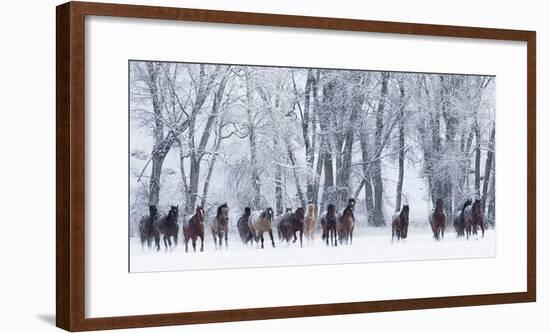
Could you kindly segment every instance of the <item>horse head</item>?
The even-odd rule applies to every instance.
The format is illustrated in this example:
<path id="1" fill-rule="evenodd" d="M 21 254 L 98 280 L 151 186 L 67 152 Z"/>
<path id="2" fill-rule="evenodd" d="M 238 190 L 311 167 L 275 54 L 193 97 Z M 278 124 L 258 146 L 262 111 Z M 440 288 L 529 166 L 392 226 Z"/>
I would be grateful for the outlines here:
<path id="1" fill-rule="evenodd" d="M 440 212 L 443 211 L 444 205 L 443 200 L 440 198 L 439 197 L 436 201 L 435 206 L 436 211 Z"/>
<path id="2" fill-rule="evenodd" d="M 329 204 L 327 207 L 327 216 L 334 217 L 336 216 L 336 209 L 334 205 L 333 204 Z"/>
<path id="3" fill-rule="evenodd" d="M 270 207 L 269 206 L 266 210 L 266 216 L 269 220 L 272 224 L 274 219 L 273 209 Z"/>
<path id="4" fill-rule="evenodd" d="M 198 222 L 203 223 L 204 219 L 204 211 L 202 207 L 200 206 L 198 206 L 196 207 L 195 216 L 198 220 Z"/>
<path id="5" fill-rule="evenodd" d="M 220 219 L 225 222 L 228 222 L 229 218 L 228 214 L 229 210 L 229 208 L 227 204 L 225 203 L 221 205 L 220 205 L 217 210 L 217 219 L 220 220 Z"/>
<path id="6" fill-rule="evenodd" d="M 304 209 L 303 207 L 298 207 L 293 214 L 302 222 L 305 216 Z"/>
<path id="7" fill-rule="evenodd" d="M 481 200 L 479 199 L 475 199 L 474 204 L 473 202 L 472 210 L 477 216 L 481 216 L 482 214 L 482 207 Z"/>
<path id="8" fill-rule="evenodd" d="M 177 223 L 178 218 L 179 206 L 180 205 L 172 206 L 172 204 L 169 212 L 168 215 L 169 220 L 173 222 Z"/>
<path id="9" fill-rule="evenodd" d="M 349 198 L 351 199 L 348 199 L 348 206 L 349 206 L 353 209 L 354 209 L 356 202 L 357 201 L 353 198 Z"/>
<path id="10" fill-rule="evenodd" d="M 251 214 L 251 208 L 249 207 L 245 207 L 245 216 L 250 216 Z"/>
<path id="11" fill-rule="evenodd" d="M 292 212 L 292 208 L 291 207 L 287 207 L 285 211 L 285 213 L 291 213 Z"/>
<path id="12" fill-rule="evenodd" d="M 313 217 L 315 214 L 315 206 L 311 201 L 308 203 L 307 212 L 308 217 Z"/>

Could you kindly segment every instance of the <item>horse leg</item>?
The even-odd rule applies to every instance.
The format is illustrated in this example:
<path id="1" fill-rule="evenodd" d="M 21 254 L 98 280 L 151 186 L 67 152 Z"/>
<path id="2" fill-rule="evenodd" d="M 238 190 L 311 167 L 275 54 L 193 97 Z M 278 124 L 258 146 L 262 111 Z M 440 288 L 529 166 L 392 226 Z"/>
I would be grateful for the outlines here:
<path id="1" fill-rule="evenodd" d="M 212 230 L 212 234 L 214 242 L 215 248 L 216 250 L 217 248 L 217 239 L 215 230 Z"/>
<path id="2" fill-rule="evenodd" d="M 272 230 L 271 231 L 270 229 L 269 234 L 272 244 L 273 249 L 275 246 L 274 238 Z"/>
<path id="3" fill-rule="evenodd" d="M 260 233 L 261 248 L 263 249 L 264 247 L 264 241 L 263 232 Z"/>
<path id="4" fill-rule="evenodd" d="M 228 247 L 228 232 L 226 229 L 224 233 L 225 246 L 226 250 Z"/>
<path id="5" fill-rule="evenodd" d="M 484 238 L 484 235 L 485 229 L 483 221 L 481 224 L 482 238 Z"/>
<path id="6" fill-rule="evenodd" d="M 174 238 L 174 246 L 177 246 L 178 244 L 178 233 L 177 230 L 173 236 Z"/>
<path id="7" fill-rule="evenodd" d="M 159 251 L 160 249 L 160 235 L 156 234 L 154 235 L 156 250 Z"/>
<path id="8" fill-rule="evenodd" d="M 300 247 L 303 247 L 302 239 L 303 235 L 303 230 L 301 230 L 299 231 L 300 241 Z"/>
<path id="9" fill-rule="evenodd" d="M 194 237 L 196 236 L 192 237 L 192 244 L 194 252 L 196 252 L 196 237 Z"/>
<path id="10" fill-rule="evenodd" d="M 222 238 L 223 240 L 222 235 L 223 235 L 222 231 L 219 231 L 218 235 L 219 243 L 219 247 L 221 250 L 222 246 Z"/>
<path id="11" fill-rule="evenodd" d="M 203 252 L 204 250 L 204 235 L 200 235 L 199 237 L 201 241 L 201 245 L 200 252 Z"/>

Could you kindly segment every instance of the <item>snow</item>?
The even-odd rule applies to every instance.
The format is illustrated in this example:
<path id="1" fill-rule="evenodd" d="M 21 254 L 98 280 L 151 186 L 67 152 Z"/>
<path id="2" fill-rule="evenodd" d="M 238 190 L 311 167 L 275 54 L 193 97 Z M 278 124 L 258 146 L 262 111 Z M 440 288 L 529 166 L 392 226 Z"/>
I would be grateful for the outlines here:
<path id="1" fill-rule="evenodd" d="M 272 248 L 267 234 L 265 234 L 265 248 L 261 250 L 257 244 L 246 246 L 241 243 L 236 233 L 230 233 L 228 249 L 216 250 L 210 232 L 206 233 L 204 252 L 194 252 L 189 241 L 189 252 L 186 254 L 181 235 L 178 246 L 166 251 L 163 244 L 158 252 L 153 249 L 142 249 L 138 238 L 130 238 L 130 272 L 149 272 L 218 269 L 314 265 L 425 260 L 480 258 L 494 257 L 496 253 L 496 230 L 487 230 L 483 239 L 480 234 L 469 239 L 457 239 L 455 231 L 448 228 L 443 241 L 435 242 L 430 231 L 427 227 L 410 227 L 408 238 L 404 240 L 391 242 L 391 228 L 375 228 L 367 227 L 356 230 L 353 245 L 326 246 L 322 241 L 318 232 L 312 243 L 305 240 L 303 248 L 299 248 L 299 242 L 292 244 L 281 243 L 274 233 L 276 248 Z"/>

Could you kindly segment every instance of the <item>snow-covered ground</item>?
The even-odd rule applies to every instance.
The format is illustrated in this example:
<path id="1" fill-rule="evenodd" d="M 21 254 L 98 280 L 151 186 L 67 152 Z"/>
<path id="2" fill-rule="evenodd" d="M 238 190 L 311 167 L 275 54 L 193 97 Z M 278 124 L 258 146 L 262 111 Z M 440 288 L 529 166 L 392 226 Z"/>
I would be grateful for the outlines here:
<path id="1" fill-rule="evenodd" d="M 457 239 L 455 231 L 448 228 L 445 240 L 437 242 L 432 238 L 431 231 L 426 228 L 413 227 L 409 229 L 408 239 L 391 242 L 391 232 L 389 228 L 366 228 L 356 229 L 353 245 L 340 245 L 336 247 L 328 247 L 322 242 L 319 233 L 311 244 L 304 240 L 304 248 L 299 248 L 299 242 L 292 244 L 281 243 L 274 234 L 276 248 L 272 248 L 268 234 L 264 250 L 256 246 L 244 246 L 235 234 L 230 235 L 228 249 L 216 250 L 210 232 L 206 235 L 204 251 L 194 253 L 189 241 L 189 252 L 185 253 L 181 237 L 178 246 L 166 252 L 163 243 L 160 252 L 150 249 L 142 249 L 138 238 L 130 238 L 130 272 L 146 272 L 215 269 L 310 265 L 380 262 L 419 260 L 433 260 L 467 258 L 479 258 L 494 257 L 496 253 L 496 237 L 495 230 L 487 230 L 483 239 L 480 234 L 469 239 Z"/>

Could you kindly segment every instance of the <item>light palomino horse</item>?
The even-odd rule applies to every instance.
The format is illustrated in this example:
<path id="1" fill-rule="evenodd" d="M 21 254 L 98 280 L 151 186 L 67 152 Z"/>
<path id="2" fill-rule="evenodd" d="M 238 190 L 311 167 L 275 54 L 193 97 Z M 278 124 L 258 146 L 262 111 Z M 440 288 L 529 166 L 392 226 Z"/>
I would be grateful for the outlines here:
<path id="1" fill-rule="evenodd" d="M 228 248 L 228 236 L 229 208 L 226 203 L 224 203 L 218 207 L 216 215 L 211 225 L 210 225 L 214 241 L 215 247 L 217 250 L 218 246 L 218 239 L 219 241 L 219 248 L 222 249 L 222 236 L 225 241 L 225 247 Z"/>
<path id="2" fill-rule="evenodd" d="M 255 211 L 251 213 L 248 224 L 251 232 L 255 241 L 257 242 L 261 241 L 261 248 L 264 249 L 264 238 L 263 234 L 268 231 L 273 247 L 275 247 L 275 244 L 273 236 L 273 229 L 272 231 L 273 223 L 273 211 L 271 207 L 267 207 L 264 211 Z"/>
<path id="3" fill-rule="evenodd" d="M 317 225 L 316 212 L 316 205 L 310 202 L 308 205 L 307 210 L 307 214 L 305 218 L 304 225 L 304 233 L 306 238 L 310 241 L 314 239 L 314 237 Z"/>

